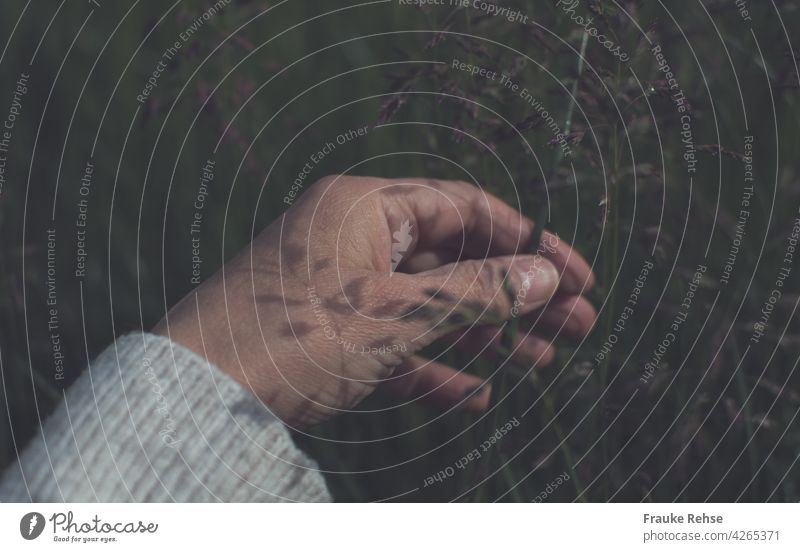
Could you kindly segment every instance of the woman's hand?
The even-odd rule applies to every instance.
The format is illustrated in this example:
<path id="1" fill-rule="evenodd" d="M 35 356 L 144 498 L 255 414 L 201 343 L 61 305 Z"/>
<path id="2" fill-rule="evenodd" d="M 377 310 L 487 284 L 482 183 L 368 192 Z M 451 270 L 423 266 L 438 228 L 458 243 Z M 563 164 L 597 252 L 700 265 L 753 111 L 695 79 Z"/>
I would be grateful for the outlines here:
<path id="1" fill-rule="evenodd" d="M 425 399 L 444 407 L 459 405 L 475 411 L 488 407 L 488 385 L 475 376 L 415 355 L 418 350 L 439 338 L 447 338 L 476 352 L 496 349 L 500 343 L 500 323 L 519 316 L 521 340 L 513 344 L 516 361 L 543 366 L 554 358 L 550 339 L 556 334 L 577 338 L 587 334 L 595 320 L 595 310 L 581 294 L 594 283 L 588 263 L 553 234 L 544 233 L 539 255 L 524 255 L 534 224 L 494 197 L 464 182 L 413 179 L 392 180 L 338 175 L 318 181 L 283 216 L 268 227 L 246 249 L 172 309 L 154 330 L 202 355 L 255 394 L 288 425 L 308 425 L 352 408 L 381 384 L 403 401 Z"/>

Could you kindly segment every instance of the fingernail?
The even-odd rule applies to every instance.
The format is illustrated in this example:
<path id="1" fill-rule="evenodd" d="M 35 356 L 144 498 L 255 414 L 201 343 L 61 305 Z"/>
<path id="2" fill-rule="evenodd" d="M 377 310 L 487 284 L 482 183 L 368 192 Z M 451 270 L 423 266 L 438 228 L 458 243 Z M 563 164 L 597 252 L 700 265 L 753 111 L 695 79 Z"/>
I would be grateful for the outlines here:
<path id="1" fill-rule="evenodd" d="M 540 256 L 536 255 L 520 257 L 514 261 L 513 269 L 517 275 L 515 306 L 518 310 L 524 309 L 528 311 L 543 305 L 555 292 L 559 285 L 560 276 L 552 263 Z"/>

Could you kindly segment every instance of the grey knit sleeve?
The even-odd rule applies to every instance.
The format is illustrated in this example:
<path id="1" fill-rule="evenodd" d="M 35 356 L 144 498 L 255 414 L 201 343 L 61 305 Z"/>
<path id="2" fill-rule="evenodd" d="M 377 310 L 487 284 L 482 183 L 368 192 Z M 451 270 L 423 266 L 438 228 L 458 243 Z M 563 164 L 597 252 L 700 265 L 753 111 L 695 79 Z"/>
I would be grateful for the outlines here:
<path id="1" fill-rule="evenodd" d="M 62 403 L 43 425 L 41 431 L 0 480 L 0 500 L 8 502 L 167 501 L 330 501 L 330 495 L 315 463 L 294 445 L 286 428 L 254 396 L 201 357 L 163 337 L 140 333 L 126 335 L 111 345 L 65 393 Z"/>

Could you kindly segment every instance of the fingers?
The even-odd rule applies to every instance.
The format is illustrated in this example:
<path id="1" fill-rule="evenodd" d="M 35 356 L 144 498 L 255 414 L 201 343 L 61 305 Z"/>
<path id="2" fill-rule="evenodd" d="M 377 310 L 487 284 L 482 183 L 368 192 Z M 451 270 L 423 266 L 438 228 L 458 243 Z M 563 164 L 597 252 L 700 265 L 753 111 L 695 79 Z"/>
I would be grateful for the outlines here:
<path id="1" fill-rule="evenodd" d="M 424 252 L 446 249 L 456 251 L 458 259 L 512 255 L 527 251 L 533 234 L 534 223 L 501 200 L 479 188 L 463 182 L 413 178 L 392 180 L 383 197 L 387 217 L 400 225 L 400 219 L 409 218 L 419 233 L 415 249 Z M 594 283 L 594 276 L 588 263 L 574 250 L 552 233 L 543 232 L 539 252 L 553 264 L 563 276 L 562 287 L 566 293 L 581 293 L 591 288 Z"/>
<path id="2" fill-rule="evenodd" d="M 534 334 L 526 335 L 522 332 L 514 338 L 511 351 L 507 351 L 502 342 L 502 328 L 498 326 L 480 326 L 468 330 L 458 335 L 451 336 L 450 340 L 460 349 L 474 355 L 481 354 L 487 354 L 497 357 L 502 356 L 506 358 L 510 353 L 510 360 L 516 363 L 530 367 L 542 368 L 548 365 L 555 359 L 555 348 L 550 340 Z"/>
<path id="3" fill-rule="evenodd" d="M 555 348 L 551 342 L 557 338 L 565 338 L 577 341 L 589 334 L 596 320 L 596 310 L 583 296 L 567 296 L 555 295 L 545 308 L 536 310 L 523 318 L 519 337 L 515 339 L 512 360 L 521 363 L 531 363 L 536 367 L 542 367 L 551 363 L 555 355 Z M 501 327 L 493 325 L 476 327 L 459 334 L 448 336 L 449 341 L 454 343 L 458 348 L 474 354 L 496 351 L 500 354 L 508 354 L 502 343 Z"/>
<path id="4" fill-rule="evenodd" d="M 518 212 L 494 196 L 475 186 L 463 182 L 431 179 L 407 178 L 391 180 L 395 188 L 395 193 L 389 192 L 386 198 L 388 205 L 397 204 L 408 211 L 416 220 L 420 234 L 419 246 L 422 250 L 446 246 L 458 250 L 463 249 L 468 254 L 481 257 L 511 254 L 521 250 L 525 245 L 526 233 L 530 233 L 529 225 Z"/>
<path id="5" fill-rule="evenodd" d="M 391 283 L 392 293 L 403 297 L 404 301 L 415 301 L 420 304 L 427 302 L 433 315 L 428 319 L 407 319 L 397 329 L 398 338 L 417 340 L 422 333 L 426 336 L 420 343 L 424 346 L 457 328 L 479 320 L 484 324 L 501 321 L 517 316 L 523 316 L 545 305 L 555 293 L 559 283 L 559 275 L 552 263 L 540 256 L 520 255 L 513 257 L 496 257 L 480 261 L 476 260 L 465 261 L 448 265 L 413 275 L 395 274 Z"/>
<path id="6" fill-rule="evenodd" d="M 446 273 L 450 276 L 442 285 L 443 291 L 452 297 L 462 298 L 465 305 L 481 312 L 486 310 L 503 320 L 530 312 L 543 306 L 555 293 L 559 285 L 559 274 L 551 262 L 539 256 L 521 255 L 514 257 L 495 257 L 481 261 L 477 260 L 464 261 L 419 274 L 420 280 L 441 281 L 441 276 Z"/>
<path id="7" fill-rule="evenodd" d="M 403 272 L 411 274 L 432 270 L 446 264 L 459 261 L 459 253 L 455 250 L 443 248 L 433 250 L 417 251 L 403 260 L 401 267 Z"/>
<path id="8" fill-rule="evenodd" d="M 462 298 L 464 303 L 476 309 L 491 311 L 504 320 L 519 314 L 525 314 L 543 306 L 555 294 L 559 284 L 559 275 L 552 263 L 539 256 L 522 255 L 514 257 L 495 257 L 481 261 L 477 260 L 464 261 L 422 273 L 417 275 L 422 281 L 441 282 L 441 277 L 447 273 L 448 277 L 441 286 L 442 290 L 451 297 Z"/>
<path id="9" fill-rule="evenodd" d="M 522 335 L 515 338 L 513 343 L 514 349 L 512 359 L 519 359 L 520 362 L 526 362 L 530 367 L 541 368 L 547 366 L 552 363 L 555 358 L 556 353 L 556 349 L 552 342 L 539 336 L 530 334 L 532 335 Z"/>
<path id="10" fill-rule="evenodd" d="M 523 317 L 519 335 L 514 340 L 512 350 L 508 351 L 502 341 L 502 327 L 497 325 L 475 327 L 463 332 L 457 332 L 447 338 L 455 346 L 471 354 L 510 355 L 511 360 L 517 363 L 538 368 L 548 366 L 555 359 L 555 348 L 552 341 L 557 338 L 564 338 L 578 340 L 586 336 L 591 330 L 596 320 L 596 310 L 583 296 L 565 296 L 555 295 L 544 309 L 539 309 Z"/>
<path id="11" fill-rule="evenodd" d="M 546 231 L 542 235 L 538 251 L 552 262 L 562 277 L 560 288 L 564 294 L 582 294 L 590 290 L 595 285 L 595 276 L 590 266 L 584 258 L 556 235 Z M 531 234 L 534 227 L 531 222 Z M 528 240 L 533 239 L 530 234 Z"/>
<path id="12" fill-rule="evenodd" d="M 597 316 L 595 308 L 585 297 L 578 295 L 566 295 L 556 294 L 548 304 L 546 308 L 537 310 L 525 316 L 524 319 L 536 333 L 551 339 L 562 337 L 575 340 L 581 339 L 589 333 L 593 327 Z"/>
<path id="13" fill-rule="evenodd" d="M 489 406 L 489 384 L 479 377 L 459 371 L 438 362 L 415 356 L 405 360 L 395 373 L 394 377 L 384 385 L 395 396 L 405 400 L 421 400 L 441 409 L 451 408 L 457 406 L 469 411 L 484 412 Z M 592 328 L 596 315 L 594 309 L 585 298 L 578 296 L 556 296 L 546 309 L 529 313 L 525 318 L 526 322 L 536 320 L 532 328 L 539 332 L 576 338 L 582 337 Z M 555 358 L 555 349 L 550 339 L 532 334 L 515 336 L 511 360 L 539 368 L 549 365 Z M 482 326 L 473 328 L 458 336 L 450 336 L 456 345 L 475 354 L 487 351 L 497 351 L 501 354 L 509 354 L 502 348 L 502 330 L 494 326 Z"/>
<path id="14" fill-rule="evenodd" d="M 399 399 L 408 400 L 420 400 L 441 409 L 458 407 L 467 411 L 482 412 L 489 407 L 490 385 L 482 378 L 456 370 L 449 366 L 417 356 L 413 356 L 406 360 L 397 370 L 393 378 L 384 384 L 386 390 Z"/>

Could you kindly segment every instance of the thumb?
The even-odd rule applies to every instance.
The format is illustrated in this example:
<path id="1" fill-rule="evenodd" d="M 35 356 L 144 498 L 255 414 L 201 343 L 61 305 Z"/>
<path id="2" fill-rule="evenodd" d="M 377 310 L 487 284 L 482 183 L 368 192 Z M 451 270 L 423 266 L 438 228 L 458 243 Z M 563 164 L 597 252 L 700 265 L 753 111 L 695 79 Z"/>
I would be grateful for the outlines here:
<path id="1" fill-rule="evenodd" d="M 496 257 L 480 260 L 467 260 L 440 266 L 435 269 L 411 275 L 394 274 L 403 288 L 405 297 L 418 299 L 426 303 L 427 320 L 407 320 L 408 325 L 402 333 L 426 334 L 425 342 L 430 342 L 460 326 L 469 325 L 480 319 L 479 323 L 484 324 L 506 320 L 527 314 L 543 306 L 554 294 L 558 288 L 560 276 L 558 271 L 552 263 L 540 255 L 518 255 Z"/>

